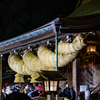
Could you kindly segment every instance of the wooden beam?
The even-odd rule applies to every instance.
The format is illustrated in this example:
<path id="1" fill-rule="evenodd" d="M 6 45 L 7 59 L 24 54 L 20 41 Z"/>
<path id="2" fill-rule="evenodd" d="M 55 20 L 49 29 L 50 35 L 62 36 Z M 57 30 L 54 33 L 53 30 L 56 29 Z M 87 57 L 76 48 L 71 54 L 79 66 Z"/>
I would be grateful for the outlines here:
<path id="1" fill-rule="evenodd" d="M 2 100 L 2 58 L 0 56 L 0 100 Z"/>
<path id="2" fill-rule="evenodd" d="M 73 66 L 72 69 L 73 67 L 72 72 L 72 76 L 73 78 L 72 77 L 73 81 L 73 86 L 76 93 L 76 100 L 79 94 L 80 96 L 80 58 L 76 58 L 73 62 Z"/>

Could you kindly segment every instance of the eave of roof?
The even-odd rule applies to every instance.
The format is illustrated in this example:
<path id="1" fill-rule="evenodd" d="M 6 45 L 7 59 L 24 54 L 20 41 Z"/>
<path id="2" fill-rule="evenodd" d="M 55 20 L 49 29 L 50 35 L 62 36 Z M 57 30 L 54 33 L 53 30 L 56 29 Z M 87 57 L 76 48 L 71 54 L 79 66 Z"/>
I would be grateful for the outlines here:
<path id="1" fill-rule="evenodd" d="M 57 81 L 63 80 L 67 80 L 67 78 L 63 77 L 60 73 L 59 71 L 45 71 L 47 70 L 41 72 L 39 77 L 36 79 L 37 81 L 48 80 L 59 80 Z"/>
<path id="2" fill-rule="evenodd" d="M 8 53 L 9 52 L 23 48 L 27 48 L 26 47 L 38 44 L 48 41 L 56 39 L 55 38 L 55 34 L 53 30 L 52 24 L 55 23 L 55 28 L 57 29 L 59 26 L 59 33 L 61 34 L 58 34 L 58 38 L 60 38 L 69 34 L 77 33 L 82 32 L 87 32 L 96 30 L 100 30 L 100 16 L 96 16 L 98 17 L 87 19 L 82 20 L 80 19 L 72 19 L 66 18 L 68 19 L 64 18 L 57 18 L 54 20 L 45 25 L 42 26 L 36 29 L 26 33 L 20 36 L 4 41 L 0 43 L 0 54 Z"/>
<path id="3" fill-rule="evenodd" d="M 88 16 L 91 15 L 100 14 L 100 0 L 91 0 L 91 1 L 86 3 L 79 6 L 79 8 L 74 11 L 68 16 L 67 17 L 67 18 L 71 18 L 75 17 L 73 18 L 78 17 Z"/>

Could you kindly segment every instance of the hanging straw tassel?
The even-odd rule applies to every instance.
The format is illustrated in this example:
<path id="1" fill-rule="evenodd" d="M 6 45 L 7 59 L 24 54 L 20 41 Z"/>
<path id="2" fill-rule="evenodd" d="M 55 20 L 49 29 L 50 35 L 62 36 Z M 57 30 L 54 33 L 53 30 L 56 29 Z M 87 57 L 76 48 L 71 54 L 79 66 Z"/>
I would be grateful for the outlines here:
<path id="1" fill-rule="evenodd" d="M 34 80 L 39 77 L 39 73 L 35 71 L 34 71 L 32 75 L 31 76 L 31 82 L 29 83 L 41 82 L 39 81 Z"/>
<path id="2" fill-rule="evenodd" d="M 24 83 L 24 78 L 23 80 L 24 75 L 20 74 L 16 74 L 15 77 L 14 83 Z"/>

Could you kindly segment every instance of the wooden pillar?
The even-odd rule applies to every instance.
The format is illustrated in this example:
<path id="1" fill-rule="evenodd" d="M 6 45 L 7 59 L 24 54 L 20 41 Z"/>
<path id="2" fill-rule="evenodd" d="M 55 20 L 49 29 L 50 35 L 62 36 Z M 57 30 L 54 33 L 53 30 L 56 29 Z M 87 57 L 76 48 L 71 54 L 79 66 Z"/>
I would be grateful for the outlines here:
<path id="1" fill-rule="evenodd" d="M 2 100 L 2 58 L 0 56 L 0 100 Z"/>
<path id="2" fill-rule="evenodd" d="M 73 86 L 76 93 L 76 99 L 80 93 L 80 58 L 76 58 L 73 62 L 72 73 L 72 75 L 73 79 L 72 77 L 73 81 Z"/>

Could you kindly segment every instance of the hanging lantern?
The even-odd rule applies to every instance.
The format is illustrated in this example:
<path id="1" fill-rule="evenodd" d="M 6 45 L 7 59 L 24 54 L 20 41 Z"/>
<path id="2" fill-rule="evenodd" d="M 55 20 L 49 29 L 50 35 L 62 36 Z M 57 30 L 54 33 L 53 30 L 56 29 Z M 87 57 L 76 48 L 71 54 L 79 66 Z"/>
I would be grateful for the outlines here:
<path id="1" fill-rule="evenodd" d="M 64 80 L 65 80 L 67 79 L 63 77 L 59 72 L 60 71 L 41 71 L 43 72 L 39 74 L 41 75 L 35 80 L 39 81 L 43 81 L 44 85 L 44 89 L 45 93 L 53 93 L 51 92 L 56 93 L 57 93 L 58 88 L 59 84 L 59 81 Z"/>
<path id="2" fill-rule="evenodd" d="M 58 81 L 52 80 L 46 80 L 48 81 L 44 81 L 44 83 L 45 89 L 43 89 L 47 92 L 48 91 L 57 91 L 58 83 Z"/>
<path id="3" fill-rule="evenodd" d="M 86 53 L 89 54 L 95 54 L 99 55 L 96 49 L 96 45 L 92 44 L 89 44 L 89 46 L 87 46 L 87 50 Z"/>

